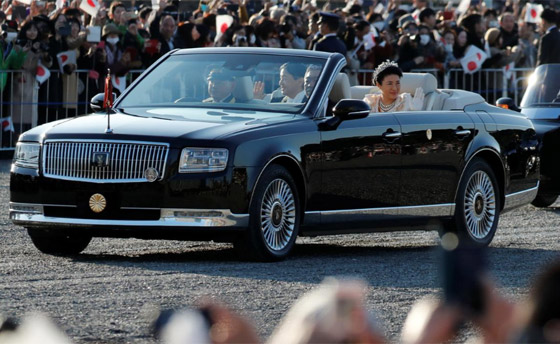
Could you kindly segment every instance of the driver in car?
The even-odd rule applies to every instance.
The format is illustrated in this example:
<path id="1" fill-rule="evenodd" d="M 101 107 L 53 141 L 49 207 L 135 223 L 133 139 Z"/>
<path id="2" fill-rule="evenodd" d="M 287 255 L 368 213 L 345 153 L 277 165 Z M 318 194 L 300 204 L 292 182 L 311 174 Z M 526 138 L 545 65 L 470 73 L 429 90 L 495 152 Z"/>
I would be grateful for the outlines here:
<path id="1" fill-rule="evenodd" d="M 236 103 L 236 99 L 233 95 L 233 91 L 236 85 L 235 78 L 231 74 L 227 73 L 221 69 L 214 69 L 210 71 L 207 79 L 208 83 L 208 92 L 210 97 L 203 100 L 203 102 L 218 103 Z"/>

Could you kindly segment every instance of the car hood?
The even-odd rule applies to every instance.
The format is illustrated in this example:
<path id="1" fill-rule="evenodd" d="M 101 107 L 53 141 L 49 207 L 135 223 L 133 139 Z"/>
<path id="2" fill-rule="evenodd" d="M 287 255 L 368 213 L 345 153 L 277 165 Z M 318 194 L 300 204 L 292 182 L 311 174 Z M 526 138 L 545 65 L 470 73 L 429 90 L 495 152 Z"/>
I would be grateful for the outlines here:
<path id="1" fill-rule="evenodd" d="M 52 122 L 35 128 L 25 133 L 22 140 L 29 141 L 40 141 L 40 139 L 59 139 L 70 138 L 85 139 L 90 138 L 117 139 L 144 139 L 148 140 L 166 138 L 171 139 L 196 139 L 211 140 L 236 133 L 264 126 L 271 125 L 293 120 L 296 116 L 293 115 L 261 112 L 245 112 L 228 110 L 171 108 L 142 108 L 111 114 L 109 119 L 107 114 L 100 113 Z M 109 124 L 113 133 L 105 133 Z"/>

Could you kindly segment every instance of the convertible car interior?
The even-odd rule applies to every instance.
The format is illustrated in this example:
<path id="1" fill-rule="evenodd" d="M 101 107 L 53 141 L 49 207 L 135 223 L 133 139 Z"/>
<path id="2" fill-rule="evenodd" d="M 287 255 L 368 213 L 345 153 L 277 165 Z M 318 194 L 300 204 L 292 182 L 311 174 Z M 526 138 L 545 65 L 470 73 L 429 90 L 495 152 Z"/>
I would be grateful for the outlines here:
<path id="1" fill-rule="evenodd" d="M 408 93 L 414 95 L 416 88 L 421 87 L 425 95 L 423 111 L 462 110 L 467 105 L 482 103 L 485 101 L 483 97 L 476 93 L 453 89 L 437 89 L 437 81 L 434 75 L 427 73 L 404 73 L 401 82 L 401 92 Z M 349 79 L 345 73 L 339 73 L 328 98 L 335 104 L 342 99 L 363 99 L 366 94 L 379 93 L 377 86 L 350 86 Z"/>

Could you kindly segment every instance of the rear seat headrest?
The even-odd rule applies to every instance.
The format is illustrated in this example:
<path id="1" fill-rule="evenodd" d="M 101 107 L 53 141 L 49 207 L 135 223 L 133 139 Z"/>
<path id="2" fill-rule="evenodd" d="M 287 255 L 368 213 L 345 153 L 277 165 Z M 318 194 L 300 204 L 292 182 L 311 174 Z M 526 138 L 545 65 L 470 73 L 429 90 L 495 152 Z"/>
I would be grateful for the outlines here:
<path id="1" fill-rule="evenodd" d="M 427 73 L 403 73 L 403 77 L 401 79 L 401 92 L 409 93 L 412 95 L 414 95 L 416 88 L 421 87 L 425 94 L 435 91 L 437 88 L 437 80 L 433 74 Z"/>

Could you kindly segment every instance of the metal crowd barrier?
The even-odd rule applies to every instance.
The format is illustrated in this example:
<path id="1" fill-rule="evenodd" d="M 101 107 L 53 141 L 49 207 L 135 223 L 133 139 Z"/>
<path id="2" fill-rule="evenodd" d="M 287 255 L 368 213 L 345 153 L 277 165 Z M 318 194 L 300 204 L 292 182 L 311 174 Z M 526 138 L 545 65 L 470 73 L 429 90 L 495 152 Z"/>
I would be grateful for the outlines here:
<path id="1" fill-rule="evenodd" d="M 6 82 L 0 93 L 0 116 L 2 120 L 2 129 L 0 133 L 1 145 L 0 150 L 14 149 L 19 134 L 40 124 L 56 120 L 90 113 L 89 100 L 98 93 L 103 92 L 104 80 L 93 80 L 89 70 L 76 70 L 72 76 L 63 75 L 60 71 L 52 70 L 49 78 L 41 84 L 37 82 L 33 83 L 34 77 L 21 71 L 8 70 L 0 72 L 0 86 L 2 78 L 6 77 Z M 527 84 L 527 79 L 534 69 L 530 68 L 514 68 L 507 73 L 502 69 L 485 69 L 473 74 L 465 74 L 462 69 L 451 69 L 444 72 L 437 69 L 417 69 L 412 72 L 419 72 L 432 73 L 438 79 L 438 88 L 457 88 L 476 92 L 482 95 L 492 105 L 498 97 L 509 96 L 519 103 Z M 363 84 L 371 81 L 372 70 L 361 69 L 357 71 L 358 80 Z M 132 70 L 126 75 L 127 86 L 141 74 L 144 70 Z M 279 80 L 273 80 L 265 74 L 257 76 L 267 84 L 276 85 Z"/>

